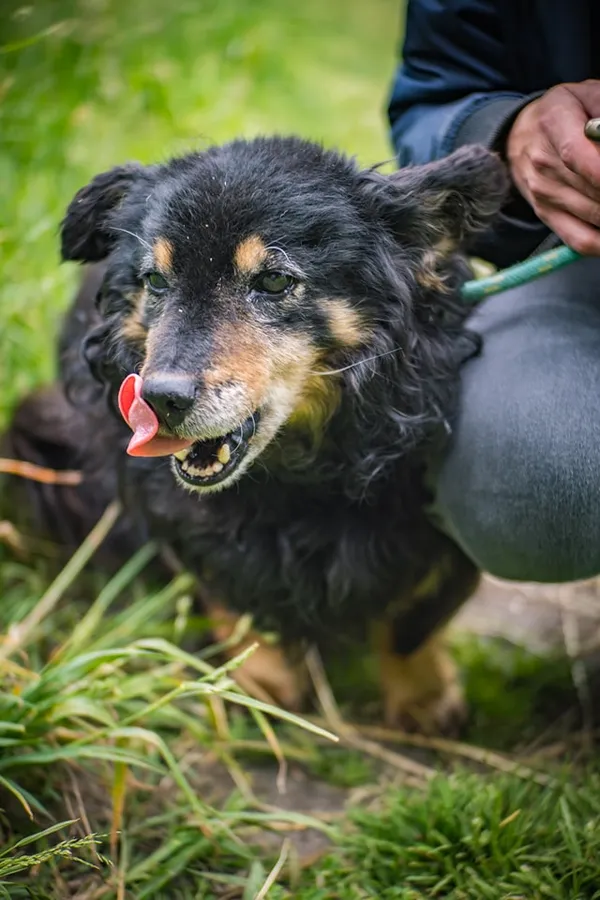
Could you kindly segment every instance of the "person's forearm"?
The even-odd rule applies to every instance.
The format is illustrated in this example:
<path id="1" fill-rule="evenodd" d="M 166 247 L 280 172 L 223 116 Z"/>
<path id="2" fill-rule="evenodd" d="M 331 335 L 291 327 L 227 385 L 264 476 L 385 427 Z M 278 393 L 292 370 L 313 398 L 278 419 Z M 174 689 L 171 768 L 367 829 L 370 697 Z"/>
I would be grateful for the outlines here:
<path id="1" fill-rule="evenodd" d="M 514 117 L 529 99 L 521 95 L 498 92 L 494 93 L 474 93 L 450 103 L 421 103 L 412 105 L 408 99 L 402 102 L 399 96 L 390 103 L 389 114 L 393 142 L 400 165 L 422 164 L 447 156 L 460 146 L 470 143 L 478 143 L 488 147 L 493 147 L 507 120 Z"/>
<path id="2" fill-rule="evenodd" d="M 502 153 L 506 127 L 522 107 L 532 99 L 529 95 L 531 80 L 514 65 L 515 51 L 512 26 L 519 16 L 519 0 L 466 0 L 458 5 L 442 0 L 408 0 L 401 63 L 396 70 L 388 111 L 392 140 L 401 166 L 424 163 L 447 156 L 463 144 L 480 144 Z M 515 194 L 504 210 L 495 229 L 478 240 L 472 251 L 502 267 L 529 255 L 549 233 L 526 203 Z"/>
<path id="3" fill-rule="evenodd" d="M 393 142 L 400 166 L 425 163 L 446 156 L 462 145 L 479 143 L 504 155 L 504 139 L 511 123 L 522 108 L 538 95 L 528 96 L 505 92 L 473 93 L 452 103 L 410 105 L 392 101 L 389 108 Z M 514 193 L 508 201 L 494 228 L 478 238 L 472 248 L 472 252 L 503 268 L 529 255 L 549 235 L 549 229 L 540 222 L 525 200 Z"/>

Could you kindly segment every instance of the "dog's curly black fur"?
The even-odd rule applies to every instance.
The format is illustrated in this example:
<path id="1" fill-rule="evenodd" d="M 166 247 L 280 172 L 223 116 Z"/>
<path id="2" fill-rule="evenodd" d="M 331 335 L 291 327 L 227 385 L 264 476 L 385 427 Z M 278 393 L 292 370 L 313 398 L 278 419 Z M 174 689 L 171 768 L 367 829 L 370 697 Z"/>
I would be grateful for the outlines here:
<path id="1" fill-rule="evenodd" d="M 63 329 L 60 348 L 60 391 L 27 399 L 15 415 L 9 440 L 16 455 L 64 467 L 82 467 L 87 476 L 84 488 L 47 488 L 41 512 L 50 510 L 73 541 L 81 536 L 102 504 L 119 492 L 129 514 L 121 536 L 132 546 L 152 535 L 166 540 L 189 568 L 202 574 L 214 595 L 292 639 L 344 633 L 382 615 L 395 602 L 397 652 L 410 653 L 467 597 L 475 571 L 458 548 L 428 522 L 425 469 L 449 437 L 456 404 L 459 366 L 479 349 L 476 337 L 465 328 L 466 311 L 457 294 L 469 271 L 462 256 L 474 234 L 486 228 L 502 202 L 507 182 L 498 158 L 477 147 L 466 148 L 437 163 L 384 175 L 380 169 L 361 170 L 353 160 L 296 138 L 265 138 L 232 143 L 155 166 L 124 165 L 97 177 L 72 200 L 62 227 L 62 258 L 93 263 Z M 179 484 L 167 460 L 130 458 L 124 451 L 131 433 L 116 409 L 117 391 L 131 372 L 176 371 L 195 378 L 202 405 L 208 371 L 226 370 L 224 358 L 236 361 L 229 379 L 264 406 L 256 441 L 266 420 L 273 433 L 246 471 L 219 492 L 192 493 Z M 292 273 L 287 290 L 275 298 L 254 288 L 257 269 L 273 270 L 275 258 L 278 270 Z M 157 296 L 144 278 L 150 256 L 167 280 Z M 278 392 L 287 398 L 275 422 L 274 374 L 254 385 L 260 373 L 277 369 Z M 415 587 L 434 569 L 444 570 L 434 587 L 412 600 Z M 168 429 L 184 438 L 211 416 L 203 406 L 192 425 Z"/>

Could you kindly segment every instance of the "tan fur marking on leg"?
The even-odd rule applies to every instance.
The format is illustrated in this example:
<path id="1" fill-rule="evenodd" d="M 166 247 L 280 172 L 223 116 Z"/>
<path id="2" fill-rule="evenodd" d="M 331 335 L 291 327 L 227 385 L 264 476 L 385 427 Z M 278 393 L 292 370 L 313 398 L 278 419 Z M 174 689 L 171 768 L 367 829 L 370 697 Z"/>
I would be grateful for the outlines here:
<path id="1" fill-rule="evenodd" d="M 410 656 L 402 657 L 392 651 L 393 640 L 391 623 L 377 623 L 374 629 L 374 639 L 379 656 L 380 676 L 384 698 L 384 712 L 387 725 L 414 729 L 430 734 L 451 729 L 464 717 L 464 702 L 457 669 L 446 648 L 441 634 L 434 635 Z"/>
<path id="2" fill-rule="evenodd" d="M 240 243 L 236 248 L 234 255 L 234 262 L 239 271 L 245 274 L 250 274 L 257 271 L 266 260 L 268 252 L 262 239 L 257 235 L 252 235 Z"/>
<path id="3" fill-rule="evenodd" d="M 260 644 L 254 652 L 232 675 L 242 688 L 257 698 L 266 702 L 274 702 L 290 710 L 297 710 L 301 708 L 306 689 L 305 676 L 300 666 L 293 665 L 279 646 L 268 644 L 258 632 L 250 630 L 243 639 L 225 650 L 227 658 L 233 658 L 255 643 Z M 221 604 L 211 603 L 206 606 L 211 620 L 213 633 L 218 642 L 225 642 L 231 639 L 241 618 Z"/>

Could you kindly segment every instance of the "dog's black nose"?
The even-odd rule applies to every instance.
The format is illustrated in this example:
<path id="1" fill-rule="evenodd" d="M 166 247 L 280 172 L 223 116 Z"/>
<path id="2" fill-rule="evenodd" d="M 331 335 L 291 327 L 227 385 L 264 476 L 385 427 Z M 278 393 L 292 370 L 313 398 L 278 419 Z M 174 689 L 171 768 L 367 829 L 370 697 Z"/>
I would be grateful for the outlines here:
<path id="1" fill-rule="evenodd" d="M 141 394 L 143 399 L 151 405 L 164 424 L 168 426 L 176 426 L 182 423 L 187 413 L 194 403 L 196 388 L 194 380 L 188 375 L 164 373 L 159 372 L 151 375 L 144 379 Z"/>

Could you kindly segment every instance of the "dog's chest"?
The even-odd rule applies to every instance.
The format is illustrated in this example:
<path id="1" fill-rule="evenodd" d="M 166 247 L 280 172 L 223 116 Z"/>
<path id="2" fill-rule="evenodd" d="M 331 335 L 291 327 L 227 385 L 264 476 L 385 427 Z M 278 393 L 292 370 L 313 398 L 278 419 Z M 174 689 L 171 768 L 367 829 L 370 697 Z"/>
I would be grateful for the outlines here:
<path id="1" fill-rule="evenodd" d="M 156 531 L 172 543 L 185 565 L 209 580 L 209 588 L 232 608 L 255 614 L 257 621 L 297 636 L 329 626 L 348 630 L 381 613 L 392 602 L 409 593 L 411 586 L 424 575 L 431 563 L 432 549 L 429 530 L 416 499 L 396 494 L 391 486 L 367 503 L 352 502 L 335 492 L 326 497 L 306 487 L 271 484 L 261 486 L 249 484 L 244 488 L 210 497 L 197 498 L 170 491 L 171 503 L 159 505 L 160 492 L 149 491 L 145 500 L 153 505 L 152 517 Z"/>

